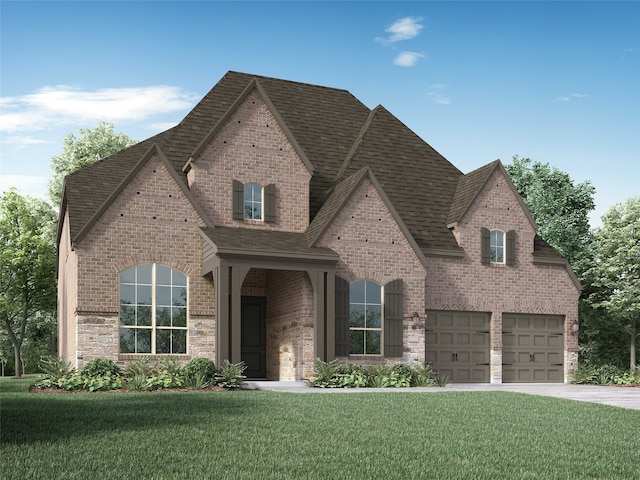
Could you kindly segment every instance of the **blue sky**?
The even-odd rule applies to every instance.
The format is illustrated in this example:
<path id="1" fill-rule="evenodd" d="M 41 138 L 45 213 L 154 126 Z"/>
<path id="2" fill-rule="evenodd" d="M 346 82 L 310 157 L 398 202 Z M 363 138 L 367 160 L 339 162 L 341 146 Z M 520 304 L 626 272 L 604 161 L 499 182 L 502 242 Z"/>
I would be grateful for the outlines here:
<path id="1" fill-rule="evenodd" d="M 177 123 L 228 70 L 233 70 L 346 89 L 372 108 L 380 103 L 465 173 L 498 158 L 507 165 L 515 155 L 547 163 L 569 173 L 576 182 L 590 180 L 596 188 L 596 210 L 592 216 L 592 226 L 614 204 L 640 193 L 640 2 L 497 2 L 186 2 L 60 2 L 0 1 L 0 187 L 17 186 L 23 193 L 45 197 L 51 157 L 60 153 L 64 136 L 81 128 L 93 128 L 97 119 L 114 123 L 116 129 L 139 141 Z"/>

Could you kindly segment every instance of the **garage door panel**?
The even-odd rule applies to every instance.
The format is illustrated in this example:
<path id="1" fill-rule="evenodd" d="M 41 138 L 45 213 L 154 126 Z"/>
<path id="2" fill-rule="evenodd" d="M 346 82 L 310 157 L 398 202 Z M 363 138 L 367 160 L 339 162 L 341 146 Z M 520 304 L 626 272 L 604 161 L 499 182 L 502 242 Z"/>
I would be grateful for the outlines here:
<path id="1" fill-rule="evenodd" d="M 564 321 L 561 316 L 503 314 L 503 382 L 562 382 L 564 378 L 564 340 L 563 331 Z"/>
<path id="2" fill-rule="evenodd" d="M 455 312 L 441 312 L 431 311 L 427 313 L 426 352 L 425 358 L 440 375 L 445 375 L 455 382 L 489 382 L 489 333 L 490 315 L 485 313 Z"/>

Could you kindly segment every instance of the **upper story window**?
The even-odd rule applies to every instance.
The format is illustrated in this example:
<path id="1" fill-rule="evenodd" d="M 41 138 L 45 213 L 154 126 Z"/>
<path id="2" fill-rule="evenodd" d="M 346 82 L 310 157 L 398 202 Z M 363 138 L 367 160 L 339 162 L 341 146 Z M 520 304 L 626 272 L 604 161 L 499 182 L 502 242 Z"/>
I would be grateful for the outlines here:
<path id="1" fill-rule="evenodd" d="M 263 186 L 253 183 L 244 184 L 238 180 L 233 180 L 233 196 L 232 200 L 233 218 L 237 220 L 255 220 L 267 222 L 276 222 L 276 189 L 274 184 L 270 184 Z"/>
<path id="2" fill-rule="evenodd" d="M 187 277 L 178 270 L 160 264 L 146 264 L 132 267 L 120 273 L 120 353 L 167 354 L 186 354 L 187 347 Z"/>
<path id="3" fill-rule="evenodd" d="M 490 230 L 486 228 L 481 228 L 481 263 L 486 264 L 492 264 L 501 265 L 499 264 L 514 265 L 516 262 L 516 235 L 515 231 L 511 230 L 506 233 L 498 229 Z"/>
<path id="4" fill-rule="evenodd" d="M 351 283 L 349 290 L 349 332 L 350 346 L 349 353 L 353 355 L 382 355 L 382 350 L 383 313 L 382 308 L 382 287 L 375 282 L 367 280 L 360 280 Z"/>
<path id="5" fill-rule="evenodd" d="M 497 230 L 490 230 L 490 263 L 504 263 L 505 255 L 504 257 L 505 245 L 504 236 L 504 232 Z"/>
<path id="6" fill-rule="evenodd" d="M 244 218 L 254 220 L 263 220 L 263 188 L 256 184 L 244 184 Z"/>

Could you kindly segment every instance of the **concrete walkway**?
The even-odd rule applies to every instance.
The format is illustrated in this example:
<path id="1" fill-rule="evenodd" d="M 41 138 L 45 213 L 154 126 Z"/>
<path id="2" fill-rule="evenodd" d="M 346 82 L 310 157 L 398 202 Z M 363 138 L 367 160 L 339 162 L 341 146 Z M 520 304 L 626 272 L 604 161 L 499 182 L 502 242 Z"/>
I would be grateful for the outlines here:
<path id="1" fill-rule="evenodd" d="M 591 385 L 553 384 L 533 384 L 521 383 L 499 384 L 452 384 L 444 388 L 433 387 L 419 388 L 355 388 L 347 389 L 337 388 L 326 389 L 309 387 L 304 381 L 248 381 L 245 388 L 260 390 L 280 391 L 300 393 L 344 393 L 390 392 L 438 393 L 452 391 L 504 391 L 547 396 L 573 400 L 597 403 L 626 408 L 640 410 L 640 388 Z"/>

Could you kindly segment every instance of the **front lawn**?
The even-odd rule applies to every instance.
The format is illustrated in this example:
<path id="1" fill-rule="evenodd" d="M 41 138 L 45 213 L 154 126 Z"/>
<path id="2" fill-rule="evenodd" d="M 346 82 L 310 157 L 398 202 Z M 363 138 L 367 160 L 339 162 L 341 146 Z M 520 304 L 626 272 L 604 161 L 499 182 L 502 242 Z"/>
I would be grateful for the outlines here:
<path id="1" fill-rule="evenodd" d="M 385 479 L 595 479 L 640 479 L 638 464 L 638 433 L 640 429 L 640 411 L 508 392 L 398 392 L 318 393 L 300 394 L 251 391 L 39 394 L 9 392 L 0 388 L 2 454 L 0 458 L 2 477 L 9 479 Z"/>

